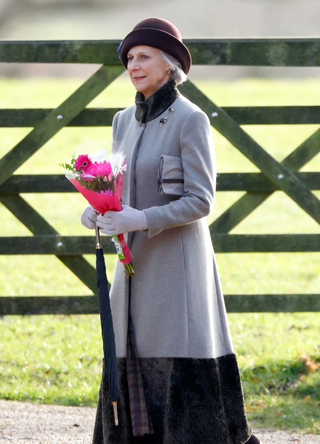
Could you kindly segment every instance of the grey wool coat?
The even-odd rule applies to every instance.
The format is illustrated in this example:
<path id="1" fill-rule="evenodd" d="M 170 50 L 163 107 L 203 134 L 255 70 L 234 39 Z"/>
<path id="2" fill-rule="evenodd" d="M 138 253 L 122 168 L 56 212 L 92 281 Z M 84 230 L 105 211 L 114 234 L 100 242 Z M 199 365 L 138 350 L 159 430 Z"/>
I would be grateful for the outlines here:
<path id="1" fill-rule="evenodd" d="M 135 271 L 130 290 L 121 262 L 117 263 L 110 294 L 118 360 L 120 389 L 119 410 L 120 421 L 125 426 L 116 428 L 112 424 L 112 413 L 108 404 L 108 389 L 105 375 L 102 380 L 93 444 L 112 443 L 139 443 L 132 435 L 126 381 L 126 351 L 129 310 L 131 315 L 146 397 L 154 428 L 154 435 L 142 442 L 170 444 L 187 443 L 243 444 L 250 438 L 250 429 L 246 421 L 240 377 L 230 335 L 221 287 L 206 217 L 212 210 L 214 201 L 216 170 L 212 132 L 208 117 L 199 108 L 177 92 L 172 82 L 168 82 L 151 99 L 145 109 L 143 100 L 115 115 L 113 123 L 113 151 L 124 151 L 127 158 L 127 171 L 124 176 L 122 203 L 146 212 L 149 230 L 129 233 L 127 239 L 132 255 L 132 263 Z M 183 179 L 183 184 L 159 184 L 159 165 L 163 165 L 162 178 Z"/>
<path id="2" fill-rule="evenodd" d="M 212 130 L 207 116 L 196 106 L 180 95 L 171 106 L 175 110 L 171 115 L 167 110 L 156 119 L 141 125 L 135 118 L 135 105 L 115 115 L 113 126 L 114 150 L 125 150 L 128 164 L 124 178 L 123 203 L 145 211 L 148 222 L 148 232 L 139 231 L 129 236 L 135 274 L 131 286 L 131 312 L 139 356 L 144 358 L 163 357 L 214 358 L 233 352 L 224 303 L 206 217 L 212 210 L 214 199 L 216 170 Z M 128 305 L 128 283 L 124 276 L 122 264 L 118 262 L 111 290 L 112 311 L 115 327 L 117 356 L 124 357 L 126 348 Z M 158 173 L 161 156 L 172 156 L 181 159 L 184 183 L 184 193 L 180 198 L 158 193 Z M 166 124 L 159 125 L 161 118 L 167 118 Z"/>

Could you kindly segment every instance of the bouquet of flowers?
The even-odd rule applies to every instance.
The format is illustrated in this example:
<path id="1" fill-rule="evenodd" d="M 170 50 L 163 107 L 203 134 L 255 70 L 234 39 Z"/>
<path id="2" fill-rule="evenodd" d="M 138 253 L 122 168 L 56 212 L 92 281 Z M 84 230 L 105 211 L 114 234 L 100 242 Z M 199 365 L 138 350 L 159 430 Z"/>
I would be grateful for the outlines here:
<path id="1" fill-rule="evenodd" d="M 66 171 L 66 176 L 70 181 L 85 198 L 97 213 L 103 214 L 107 211 L 121 211 L 121 200 L 123 181 L 123 174 L 127 167 L 126 158 L 124 152 L 114 153 L 106 157 L 107 151 L 103 150 L 90 155 L 84 154 L 77 156 L 72 154 L 70 161 L 61 165 Z M 124 264 L 125 270 L 127 276 L 134 276 L 134 271 L 131 262 L 131 256 L 130 251 L 122 234 L 112 236 L 120 261 Z M 99 236 L 98 229 L 96 234 Z"/>

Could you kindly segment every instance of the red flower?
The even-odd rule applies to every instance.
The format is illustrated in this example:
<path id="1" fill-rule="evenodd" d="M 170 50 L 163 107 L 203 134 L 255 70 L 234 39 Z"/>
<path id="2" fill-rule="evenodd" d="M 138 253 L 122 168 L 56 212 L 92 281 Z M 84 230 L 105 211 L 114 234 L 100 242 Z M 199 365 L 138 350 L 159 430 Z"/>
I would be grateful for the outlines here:
<path id="1" fill-rule="evenodd" d="M 82 170 L 86 171 L 86 169 L 92 165 L 92 161 L 90 159 L 88 155 L 79 155 L 75 162 L 75 168 L 78 170 Z"/>

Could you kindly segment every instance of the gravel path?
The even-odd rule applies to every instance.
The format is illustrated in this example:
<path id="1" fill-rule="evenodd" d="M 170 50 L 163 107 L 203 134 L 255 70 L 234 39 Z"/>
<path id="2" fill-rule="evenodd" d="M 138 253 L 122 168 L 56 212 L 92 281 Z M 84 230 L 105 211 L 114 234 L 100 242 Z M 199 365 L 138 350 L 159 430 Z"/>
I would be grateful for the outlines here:
<path id="1" fill-rule="evenodd" d="M 6 444 L 12 443 L 19 444 L 67 444 L 71 443 L 76 444 L 91 444 L 93 427 L 95 414 L 95 408 L 81 407 L 68 407 L 53 405 L 45 405 L 12 401 L 4 401 L 0 400 L 0 444 Z"/>
<path id="2" fill-rule="evenodd" d="M 0 400 L 0 444 L 66 444 L 70 443 L 77 444 L 91 444 L 92 433 L 95 414 L 95 408 L 83 407 L 68 407 L 53 405 L 44 405 Z M 294 443 L 303 444 L 320 444 L 320 435 L 302 434 L 294 432 L 287 432 L 275 430 L 255 429 L 254 432 L 259 438 L 262 444 L 290 444 Z"/>

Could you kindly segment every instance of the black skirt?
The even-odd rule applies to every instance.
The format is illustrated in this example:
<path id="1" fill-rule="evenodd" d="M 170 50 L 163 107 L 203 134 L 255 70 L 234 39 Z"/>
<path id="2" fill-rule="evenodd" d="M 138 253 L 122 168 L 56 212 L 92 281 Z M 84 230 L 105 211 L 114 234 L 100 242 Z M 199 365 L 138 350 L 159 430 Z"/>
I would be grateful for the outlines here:
<path id="1" fill-rule="evenodd" d="M 103 367 L 103 371 L 94 431 L 93 444 L 244 444 L 251 437 L 251 430 L 247 422 L 240 376 L 235 354 L 231 354 L 214 359 L 171 358 L 139 358 L 140 367 L 146 401 L 155 434 L 133 437 L 126 366 L 126 358 L 118 359 L 119 391 L 118 407 L 119 419 L 119 426 L 115 426 L 112 403 L 109 398 L 107 376 Z"/>

